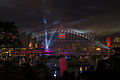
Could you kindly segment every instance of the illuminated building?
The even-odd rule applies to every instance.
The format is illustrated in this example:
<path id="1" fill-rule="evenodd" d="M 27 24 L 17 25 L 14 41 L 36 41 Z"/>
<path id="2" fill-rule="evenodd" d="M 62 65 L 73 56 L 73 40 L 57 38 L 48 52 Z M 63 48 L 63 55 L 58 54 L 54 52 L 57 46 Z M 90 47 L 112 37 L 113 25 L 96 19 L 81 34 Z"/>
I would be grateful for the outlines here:
<path id="1" fill-rule="evenodd" d="M 35 48 L 38 48 L 38 43 L 36 41 Z"/>
<path id="2" fill-rule="evenodd" d="M 110 43 L 110 37 L 107 37 L 107 47 L 108 47 L 112 46 L 110 45 L 111 41 Z"/>
<path id="3" fill-rule="evenodd" d="M 80 73 L 84 72 L 83 71 L 82 67 L 80 67 Z"/>
<path id="4" fill-rule="evenodd" d="M 110 46 L 111 49 L 115 47 L 120 47 L 120 37 L 118 36 L 111 36 L 111 42 L 109 39 L 110 43 L 109 41 L 107 45 L 109 46 Z M 111 45 L 109 45 L 109 44 L 110 44 Z"/>
<path id="5" fill-rule="evenodd" d="M 32 42 L 29 43 L 29 48 L 32 49 L 34 49 Z"/>
<path id="6" fill-rule="evenodd" d="M 120 37 L 116 37 L 114 38 L 114 42 L 113 46 L 116 47 L 120 47 Z"/>

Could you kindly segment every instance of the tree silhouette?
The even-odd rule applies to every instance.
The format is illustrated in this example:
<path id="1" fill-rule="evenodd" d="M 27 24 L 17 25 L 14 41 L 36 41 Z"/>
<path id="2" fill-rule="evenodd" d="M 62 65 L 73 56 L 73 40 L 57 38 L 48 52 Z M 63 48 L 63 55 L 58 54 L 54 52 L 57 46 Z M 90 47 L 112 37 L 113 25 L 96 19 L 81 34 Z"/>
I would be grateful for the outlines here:
<path id="1" fill-rule="evenodd" d="M 14 47 L 12 48 L 17 47 L 20 45 L 21 45 L 21 43 L 19 39 L 19 33 L 17 29 L 17 26 L 13 23 L 15 22 L 4 22 L 0 21 L 0 47 Z"/>

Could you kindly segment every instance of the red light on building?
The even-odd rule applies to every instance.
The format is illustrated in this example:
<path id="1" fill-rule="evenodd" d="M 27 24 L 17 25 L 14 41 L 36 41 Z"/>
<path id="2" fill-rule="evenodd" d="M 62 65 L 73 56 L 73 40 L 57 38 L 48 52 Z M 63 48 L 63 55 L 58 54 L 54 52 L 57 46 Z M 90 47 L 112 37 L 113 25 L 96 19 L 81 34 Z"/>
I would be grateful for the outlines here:
<path id="1" fill-rule="evenodd" d="M 60 35 L 59 37 L 61 38 L 65 38 L 65 35 Z"/>
<path id="2" fill-rule="evenodd" d="M 107 47 L 108 47 L 112 46 L 110 44 L 110 37 L 107 37 Z"/>
<path id="3" fill-rule="evenodd" d="M 11 38 L 11 42 L 13 42 L 15 40 L 15 36 L 12 36 Z"/>
<path id="4" fill-rule="evenodd" d="M 60 34 L 59 37 L 61 39 L 65 39 L 65 34 Z"/>

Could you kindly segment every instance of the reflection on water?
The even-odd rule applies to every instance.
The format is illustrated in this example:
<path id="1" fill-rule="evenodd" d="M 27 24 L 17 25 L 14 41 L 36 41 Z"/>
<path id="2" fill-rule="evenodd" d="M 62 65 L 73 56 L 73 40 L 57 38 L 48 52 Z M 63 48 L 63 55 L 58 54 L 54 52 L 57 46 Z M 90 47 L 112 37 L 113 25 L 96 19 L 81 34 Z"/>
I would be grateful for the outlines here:
<path id="1" fill-rule="evenodd" d="M 26 55 L 22 56 L 10 56 L 12 57 L 8 56 L 4 56 L 0 57 L 0 61 L 11 61 L 11 59 L 13 63 L 17 65 L 22 66 L 22 64 L 27 63 L 28 63 L 32 66 L 36 65 L 37 64 L 42 61 L 44 63 L 46 63 L 49 69 L 54 70 L 54 77 L 58 76 L 62 76 L 64 71 L 67 71 L 71 73 L 71 72 L 75 72 L 75 75 L 77 75 L 83 72 L 83 71 L 87 71 L 88 67 L 88 65 L 86 65 L 86 62 L 88 62 L 97 63 L 99 59 L 95 58 L 96 59 L 92 58 L 94 59 L 90 58 L 92 57 L 86 58 L 86 56 L 85 56 L 81 58 L 81 56 L 73 58 L 71 56 L 69 59 L 69 56 L 63 56 L 60 58 L 56 58 L 56 56 L 51 56 L 53 57 L 48 56 L 36 55 L 37 56 L 33 55 Z M 88 60 L 86 61 L 86 59 L 90 59 Z M 81 62 L 82 60 L 83 62 L 83 63 Z"/>
<path id="2" fill-rule="evenodd" d="M 60 65 L 59 64 L 61 70 L 60 72 L 62 77 L 64 71 L 66 70 L 67 65 L 66 60 L 66 56 L 61 58 L 60 59 L 59 63 Z"/>

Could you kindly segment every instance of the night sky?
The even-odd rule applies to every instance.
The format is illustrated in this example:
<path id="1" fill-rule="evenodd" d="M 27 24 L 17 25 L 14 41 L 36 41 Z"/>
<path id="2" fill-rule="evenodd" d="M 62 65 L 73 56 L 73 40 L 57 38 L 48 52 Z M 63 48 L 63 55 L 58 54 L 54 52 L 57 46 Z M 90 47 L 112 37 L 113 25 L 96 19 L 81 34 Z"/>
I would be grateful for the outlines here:
<path id="1" fill-rule="evenodd" d="M 67 23 L 82 20 L 86 19 L 85 21 L 80 23 L 80 25 L 91 31 L 95 31 L 98 30 L 97 32 L 107 32 L 105 31 L 115 32 L 120 30 L 120 7 L 119 0 L 0 0 L 0 20 L 7 21 L 14 21 L 19 28 L 20 31 L 24 31 L 31 32 L 35 30 L 36 29 L 42 29 L 43 27 L 43 18 L 46 18 L 48 22 L 48 25 L 53 24 L 56 22 L 63 23 Z M 102 27 L 99 30 L 98 29 L 98 27 Z"/>

